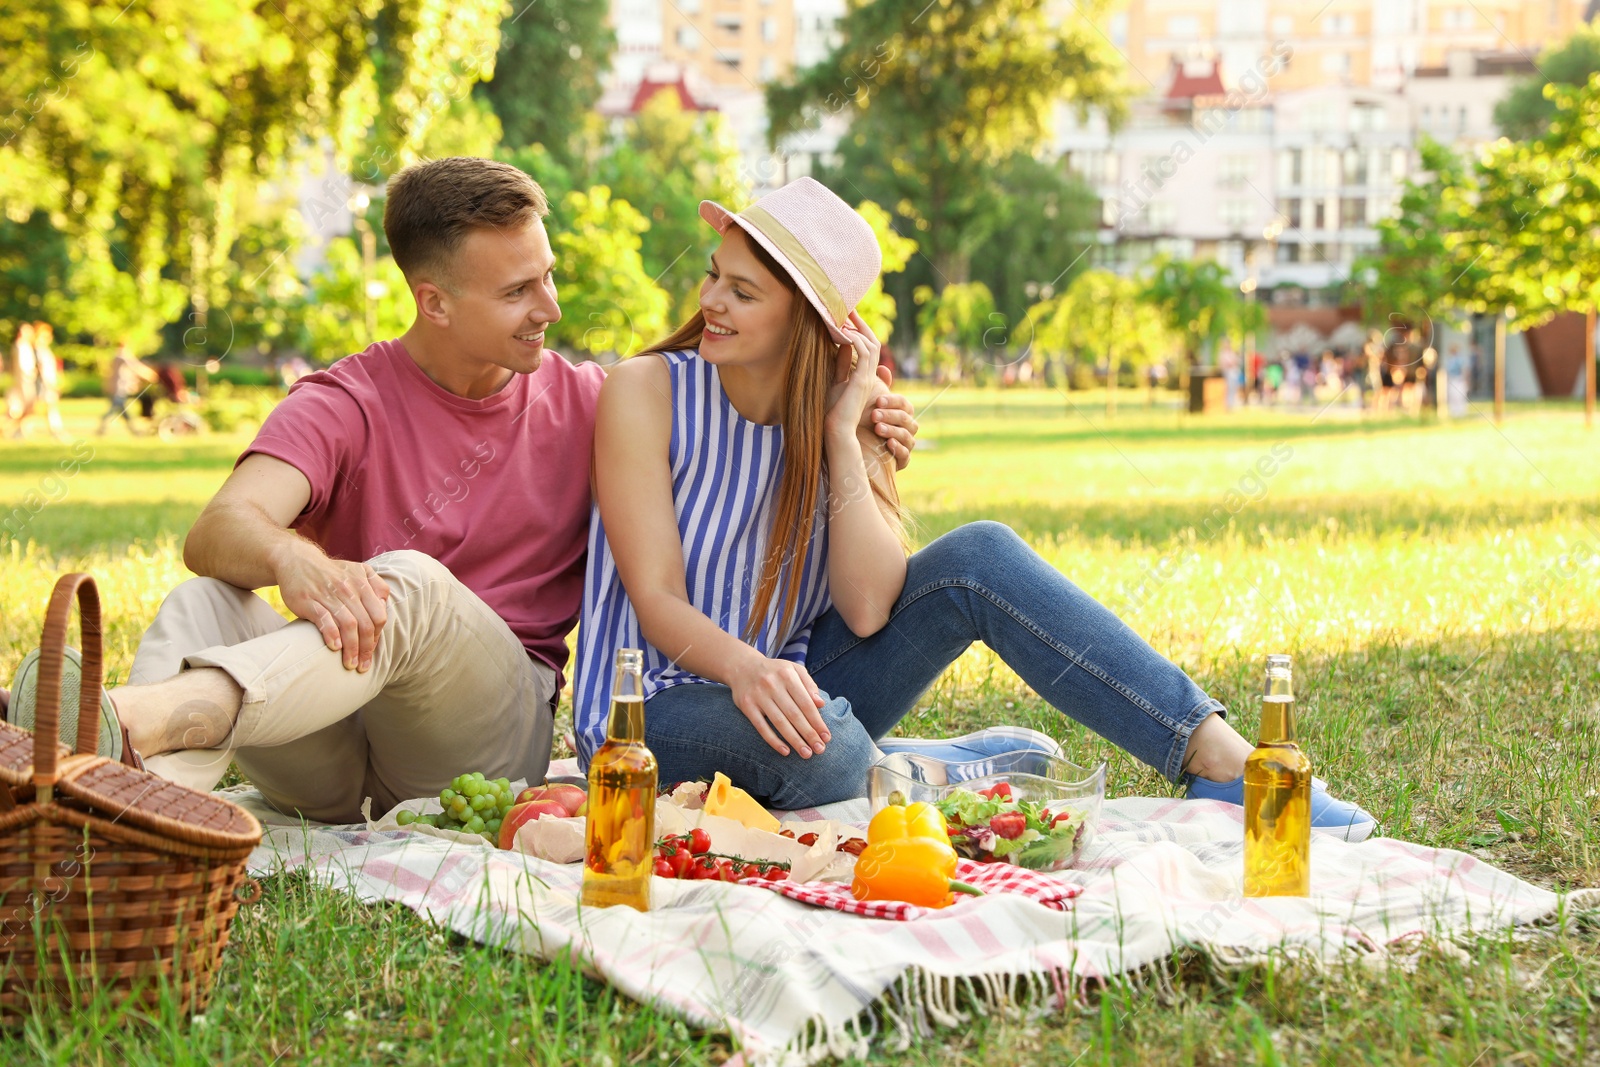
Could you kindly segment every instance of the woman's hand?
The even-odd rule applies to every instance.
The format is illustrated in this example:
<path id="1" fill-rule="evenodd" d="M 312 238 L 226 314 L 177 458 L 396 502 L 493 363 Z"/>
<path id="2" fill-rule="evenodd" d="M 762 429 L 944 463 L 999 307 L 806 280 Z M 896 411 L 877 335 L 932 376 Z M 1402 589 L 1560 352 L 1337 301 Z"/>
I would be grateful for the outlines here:
<path id="1" fill-rule="evenodd" d="M 768 744 L 781 755 L 789 755 L 791 745 L 804 759 L 821 751 L 831 735 L 818 712 L 824 703 L 818 688 L 803 666 L 795 662 L 762 656 L 752 658 L 728 678 L 734 702 Z"/>
<path id="2" fill-rule="evenodd" d="M 854 438 L 855 430 L 878 395 L 886 391 L 876 375 L 882 346 L 869 327 L 856 312 L 852 311 L 849 318 L 850 326 L 841 327 L 848 343 L 839 346 L 833 385 L 829 389 L 826 430 L 830 439 Z"/>

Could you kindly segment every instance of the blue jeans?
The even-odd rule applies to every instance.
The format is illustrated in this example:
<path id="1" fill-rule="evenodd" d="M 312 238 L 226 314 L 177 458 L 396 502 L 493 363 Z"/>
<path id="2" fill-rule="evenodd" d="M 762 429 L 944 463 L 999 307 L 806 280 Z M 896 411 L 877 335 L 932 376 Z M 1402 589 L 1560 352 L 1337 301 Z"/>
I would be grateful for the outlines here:
<path id="1" fill-rule="evenodd" d="M 730 688 L 719 684 L 684 684 L 660 691 L 646 703 L 646 741 L 659 761 L 661 781 L 709 780 L 718 770 L 771 807 L 797 809 L 864 795 L 866 771 L 877 754 L 874 741 L 887 735 L 940 674 L 975 641 L 983 641 L 1051 705 L 1177 782 L 1193 728 L 1224 707 L 1096 600 L 1071 583 L 1004 524 L 986 521 L 967 524 L 937 539 L 909 559 L 905 586 L 886 626 L 868 638 L 856 637 L 833 609 L 814 625 L 805 666 L 828 700 L 820 713 L 832 736 L 822 752 L 807 759 L 774 751 L 733 703 Z"/>

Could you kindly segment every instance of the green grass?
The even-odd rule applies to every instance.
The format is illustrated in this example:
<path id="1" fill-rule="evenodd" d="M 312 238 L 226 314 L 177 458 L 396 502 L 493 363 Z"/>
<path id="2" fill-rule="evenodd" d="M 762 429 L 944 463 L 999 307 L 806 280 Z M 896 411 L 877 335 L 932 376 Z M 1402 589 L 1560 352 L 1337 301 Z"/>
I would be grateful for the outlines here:
<path id="1" fill-rule="evenodd" d="M 1263 655 L 1294 653 L 1305 740 L 1320 772 L 1382 819 L 1388 833 L 1428 845 L 1467 849 L 1548 888 L 1600 884 L 1600 480 L 1591 461 L 1597 442 L 1570 405 L 1515 407 L 1501 430 L 1480 417 L 1425 427 L 1399 420 L 1365 422 L 1338 408 L 1323 415 L 1262 413 L 1199 421 L 1133 399 L 1109 422 L 1093 394 L 952 392 L 916 395 L 926 444 L 900 482 L 923 541 L 975 517 L 1007 520 L 1075 581 L 1108 603 L 1229 706 L 1248 735 Z M 211 1011 L 193 1026 L 169 1017 L 125 1021 L 107 1009 L 44 1014 L 0 1042 L 0 1061 L 79 1063 L 645 1063 L 718 1064 L 731 1053 L 725 1038 L 696 1034 L 572 971 L 467 943 L 398 908 L 368 906 L 290 876 L 271 881 L 261 904 L 242 910 Z M 1173 960 L 1170 996 L 1115 983 L 1077 1009 L 1038 1020 L 991 1017 L 875 1058 L 874 1063 L 1600 1063 L 1600 927 L 1591 921 L 1545 939 L 1427 946 L 1387 967 L 1270 965 L 1229 971 L 1193 955 Z M 44 482 L 68 450 L 43 440 L 0 446 L 0 501 L 12 509 L 33 489 L 48 498 L 14 542 L 0 542 L 0 671 L 35 643 L 41 606 L 55 572 L 84 567 L 101 579 L 108 608 L 108 663 L 122 671 L 164 591 L 186 576 L 177 552 L 183 532 L 247 439 L 211 437 L 183 447 L 127 438 L 115 430 L 59 491 Z M 1109 758 L 1112 795 L 1170 792 L 1163 780 L 1047 709 L 984 649 L 973 649 L 902 724 L 906 733 L 951 733 L 1004 718 L 1051 730 L 1080 758 Z M 99 404 L 70 407 L 71 430 L 88 435 Z M 1263 455 L 1279 460 L 1270 477 L 1248 480 Z"/>

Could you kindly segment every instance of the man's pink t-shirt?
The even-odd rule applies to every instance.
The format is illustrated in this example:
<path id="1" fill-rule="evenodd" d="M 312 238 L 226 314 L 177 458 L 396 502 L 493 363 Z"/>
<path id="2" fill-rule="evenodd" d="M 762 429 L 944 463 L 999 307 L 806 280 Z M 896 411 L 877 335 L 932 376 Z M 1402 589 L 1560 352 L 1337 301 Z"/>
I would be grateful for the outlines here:
<path id="1" fill-rule="evenodd" d="M 537 372 L 516 375 L 502 391 L 478 401 L 455 396 L 426 377 L 398 340 L 382 342 L 296 381 L 240 459 L 257 452 L 285 461 L 303 473 L 311 485 L 310 501 L 292 526 L 337 559 L 364 560 L 387 551 L 415 549 L 440 561 L 508 624 L 530 654 L 560 673 L 568 658 L 566 637 L 579 616 L 591 504 L 589 476 L 597 399 L 604 375 L 597 364 L 574 365 L 548 350 Z"/>

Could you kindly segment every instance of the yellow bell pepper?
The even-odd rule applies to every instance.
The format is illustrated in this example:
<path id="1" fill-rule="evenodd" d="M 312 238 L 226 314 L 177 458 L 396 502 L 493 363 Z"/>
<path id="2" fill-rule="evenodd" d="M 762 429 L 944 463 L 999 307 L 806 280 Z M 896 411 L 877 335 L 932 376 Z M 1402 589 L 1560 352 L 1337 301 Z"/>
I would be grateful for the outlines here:
<path id="1" fill-rule="evenodd" d="M 952 902 L 954 891 L 981 896 L 981 890 L 953 878 L 958 858 L 950 843 L 944 818 L 933 805 L 915 803 L 908 805 L 890 804 L 874 817 L 868 827 L 868 844 L 857 860 L 851 891 L 856 900 L 894 900 L 939 909 Z"/>

